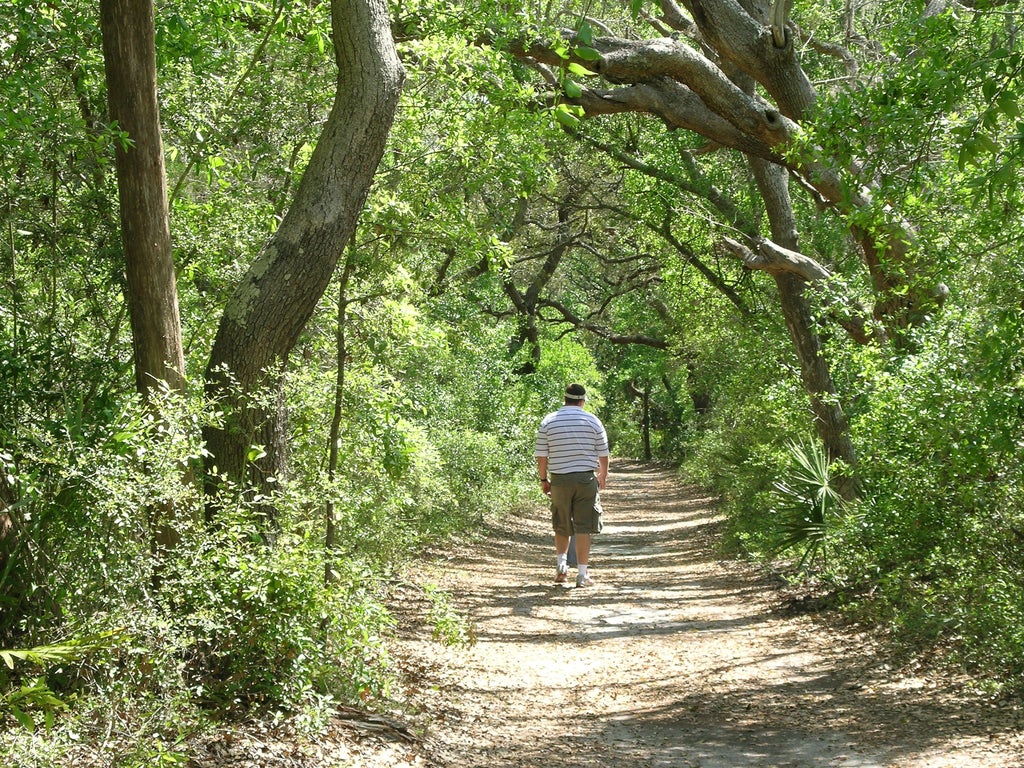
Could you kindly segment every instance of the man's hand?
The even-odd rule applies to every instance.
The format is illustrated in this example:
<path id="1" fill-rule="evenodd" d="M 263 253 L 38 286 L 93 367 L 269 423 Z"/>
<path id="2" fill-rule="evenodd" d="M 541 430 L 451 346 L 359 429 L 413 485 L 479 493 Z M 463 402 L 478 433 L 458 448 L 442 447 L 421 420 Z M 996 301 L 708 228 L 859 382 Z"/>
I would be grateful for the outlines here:
<path id="1" fill-rule="evenodd" d="M 609 470 L 609 456 L 602 456 L 598 458 L 598 470 L 597 474 L 599 486 L 599 490 L 602 490 L 606 487 Z"/>

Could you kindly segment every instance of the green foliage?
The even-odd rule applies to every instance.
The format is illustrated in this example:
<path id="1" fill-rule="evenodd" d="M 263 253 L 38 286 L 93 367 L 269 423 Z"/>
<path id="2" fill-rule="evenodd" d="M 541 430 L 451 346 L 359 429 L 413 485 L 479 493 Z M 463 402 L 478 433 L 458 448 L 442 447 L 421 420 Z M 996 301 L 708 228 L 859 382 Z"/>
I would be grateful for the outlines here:
<path id="1" fill-rule="evenodd" d="M 14 669 L 16 660 L 26 661 L 41 666 L 49 664 L 74 661 L 99 649 L 110 647 L 121 633 L 117 631 L 111 631 L 95 636 L 78 639 L 74 639 L 62 644 L 43 646 L 20 650 L 6 650 L 0 649 L 0 658 L 9 669 Z"/>
<path id="2" fill-rule="evenodd" d="M 433 637 L 445 645 L 463 647 L 471 645 L 476 641 L 473 629 L 467 618 L 459 614 L 452 603 L 451 595 L 432 584 L 426 584 L 422 587 L 430 603 L 429 620 L 433 628 Z"/>
<path id="3" fill-rule="evenodd" d="M 196 501 L 196 488 L 183 481 L 185 468 L 199 455 L 198 430 L 201 420 L 196 406 L 168 393 L 156 394 L 148 407 L 131 397 L 114 410 L 90 416 L 98 421 L 81 424 L 46 423 L 46 428 L 25 422 L 4 461 L 7 489 L 13 502 L 7 511 L 15 533 L 9 558 L 0 574 L 0 594 L 7 607 L 0 628 L 8 643 L 21 636 L 41 637 L 59 610 L 89 614 L 101 606 L 133 601 L 147 593 L 153 566 L 150 551 L 155 522 L 150 520 L 154 505 L 176 507 L 186 521 Z M 53 573 L 54 562 L 60 562 L 59 579 Z"/>
<path id="4" fill-rule="evenodd" d="M 819 555 L 825 560 L 829 535 L 843 511 L 843 501 L 834 484 L 833 477 L 834 467 L 829 462 L 821 445 L 813 442 L 805 447 L 792 442 L 788 446 L 792 464 L 782 479 L 775 483 L 778 504 L 773 511 L 777 519 L 778 540 L 777 550 L 802 549 L 798 570 Z"/>
<path id="5" fill-rule="evenodd" d="M 68 704 L 52 691 L 44 676 L 26 679 L 23 674 L 13 677 L 0 668 L 0 720 L 9 713 L 22 727 L 31 732 L 40 725 L 39 716 L 47 729 L 53 728 L 55 713 L 66 708 Z M 24 649 L 0 650 L 0 658 L 9 670 L 16 671 L 16 661 L 24 661 L 43 668 L 56 667 L 73 663 L 94 652 L 111 647 L 119 639 L 120 631 L 111 631 L 94 636 L 71 640 L 65 643 Z"/>
<path id="6" fill-rule="evenodd" d="M 9 713 L 20 726 L 30 732 L 34 732 L 40 724 L 36 717 L 42 715 L 42 723 L 48 730 L 54 726 L 54 714 L 67 706 L 65 702 L 53 693 L 43 678 L 34 678 L 5 693 L 0 698 L 0 714 Z"/>
<path id="7" fill-rule="evenodd" d="M 781 329 L 764 324 L 734 325 L 725 328 L 694 323 L 691 330 L 694 354 L 685 378 L 678 383 L 682 392 L 700 393 L 707 398 L 706 408 L 683 443 L 682 468 L 688 477 L 720 492 L 729 518 L 730 535 L 752 551 L 769 552 L 774 546 L 775 519 L 771 512 L 775 481 L 784 475 L 791 461 L 784 447 L 789 442 L 806 439 L 807 399 L 791 375 L 797 364 L 785 356 L 765 355 L 765 349 L 778 350 Z"/>
<path id="8" fill-rule="evenodd" d="M 530 382 L 532 390 L 542 401 L 542 407 L 558 408 L 563 402 L 565 386 L 570 383 L 581 383 L 587 388 L 588 406 L 598 410 L 603 406 L 603 399 L 599 391 L 595 391 L 603 379 L 591 352 L 585 347 L 567 338 L 558 340 L 552 340 L 544 345 L 540 363 Z"/>
<path id="9" fill-rule="evenodd" d="M 185 683 L 202 706 L 233 715 L 266 709 L 300 710 L 320 696 L 347 701 L 381 699 L 387 692 L 387 678 L 382 636 L 390 621 L 375 598 L 372 578 L 353 564 L 336 564 L 332 584 L 322 587 L 324 570 L 322 545 L 294 534 L 280 536 L 270 548 L 263 544 L 254 518 L 241 513 L 221 520 L 216 533 L 197 532 L 196 538 L 187 537 L 163 573 L 163 590 L 173 605 L 179 629 Z"/>
<path id="10" fill-rule="evenodd" d="M 510 472 L 510 467 L 521 466 L 530 452 L 522 450 L 522 443 L 510 443 L 493 434 L 465 431 L 454 431 L 436 435 L 439 461 L 439 471 L 445 486 L 452 494 L 454 502 L 451 509 L 434 508 L 423 511 L 435 518 L 429 529 L 441 534 L 451 534 L 481 523 L 485 517 L 506 509 L 509 499 L 515 498 L 520 489 L 517 475 Z"/>
<path id="11" fill-rule="evenodd" d="M 863 444 L 861 472 L 865 487 L 859 524 L 842 533 L 834 552 L 843 554 L 835 564 L 848 584 L 877 584 L 873 597 L 858 604 L 858 614 L 882 619 L 902 642 L 919 645 L 943 644 L 954 656 L 1013 680 L 1020 677 L 1021 644 L 1014 617 L 1021 613 L 1020 587 L 1024 580 L 1019 567 L 1024 514 L 1019 456 L 1024 443 L 1024 415 L 1021 411 L 1020 385 L 1022 325 L 1020 311 L 1011 312 L 953 313 L 920 338 L 921 353 L 898 361 L 874 373 L 868 406 L 858 415 L 857 428 Z"/>
<path id="12" fill-rule="evenodd" d="M 507 384 L 511 363 L 506 360 L 506 329 L 488 327 L 471 316 L 443 331 L 435 315 L 465 310 L 448 304 L 420 309 L 407 298 L 370 301 L 348 314 L 349 355 L 342 398 L 344 429 L 339 445 L 339 472 L 332 485 L 322 475 L 323 441 L 334 393 L 333 349 L 321 347 L 321 341 L 310 336 L 310 356 L 319 363 L 293 372 L 292 412 L 295 442 L 302 457 L 293 465 L 302 479 L 290 486 L 290 493 L 300 486 L 310 492 L 310 505 L 319 493 L 332 500 L 341 549 L 390 567 L 429 541 L 443 539 L 503 509 L 517 496 L 521 475 L 514 470 L 529 460 L 532 447 L 533 412 L 522 405 L 523 389 Z"/>

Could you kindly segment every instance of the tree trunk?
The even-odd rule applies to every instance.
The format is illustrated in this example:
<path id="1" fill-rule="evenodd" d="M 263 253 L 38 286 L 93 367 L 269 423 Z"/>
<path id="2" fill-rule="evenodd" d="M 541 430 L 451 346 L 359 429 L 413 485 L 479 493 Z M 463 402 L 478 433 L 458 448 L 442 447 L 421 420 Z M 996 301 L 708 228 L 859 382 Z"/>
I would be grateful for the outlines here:
<path id="1" fill-rule="evenodd" d="M 110 117 L 126 135 L 127 143 L 117 146 L 116 161 L 122 234 L 126 265 L 127 295 L 133 338 L 137 390 L 145 395 L 161 381 L 178 391 L 184 388 L 184 362 L 174 267 L 171 251 L 167 195 L 156 83 L 154 14 L 152 0 L 100 0 L 103 45 Z"/>
<path id="2" fill-rule="evenodd" d="M 225 404 L 226 424 L 204 430 L 208 453 L 207 491 L 215 490 L 221 478 L 262 486 L 273 477 L 284 477 L 287 464 L 286 420 L 282 391 L 282 372 L 288 356 L 326 288 L 346 244 L 353 233 L 392 125 L 404 75 L 391 35 L 386 6 L 383 0 L 332 0 L 332 20 L 338 79 L 334 105 L 286 217 L 232 294 L 221 319 L 206 373 L 207 393 Z M 266 453 L 252 460 L 250 448 L 260 445 Z M 259 395 L 271 393 L 271 406 L 261 405 Z"/>
<path id="3" fill-rule="evenodd" d="M 827 361 L 824 356 L 804 292 L 806 284 L 800 277 L 787 273 L 778 273 L 774 275 L 779 292 L 781 309 L 800 363 L 802 381 L 815 417 L 815 426 L 830 461 L 842 460 L 852 468 L 856 466 L 856 454 L 849 436 L 849 425 L 838 399 Z M 751 158 L 750 163 L 769 218 L 773 241 L 794 251 L 798 250 L 795 218 L 788 192 L 786 169 L 757 158 Z M 848 497 L 852 494 L 853 482 L 840 490 Z"/>
<path id="4" fill-rule="evenodd" d="M 643 439 L 644 457 L 647 462 L 651 461 L 653 456 L 651 445 L 650 390 L 650 384 L 646 382 L 642 395 L 642 433 Z"/>
<path id="5" fill-rule="evenodd" d="M 336 350 L 336 375 L 332 416 L 329 434 L 328 467 L 328 481 L 332 486 L 336 478 L 340 460 L 340 445 L 346 370 L 348 354 L 347 341 L 347 308 L 349 304 L 348 287 L 354 268 L 353 253 L 344 265 L 339 283 L 337 305 Z M 325 508 L 325 585 L 335 581 L 334 563 L 335 551 L 337 547 L 336 512 L 334 501 L 329 499 Z"/>
<path id="6" fill-rule="evenodd" d="M 128 307 L 133 339 L 136 388 L 144 397 L 164 383 L 176 392 L 185 390 L 184 360 L 175 273 L 171 249 L 167 193 L 157 93 L 154 14 L 152 0 L 100 0 L 102 38 L 110 117 L 126 135 L 126 141 L 117 147 L 115 160 L 118 185 L 121 234 L 125 257 Z M 149 512 L 155 552 L 173 546 L 179 539 L 173 524 L 174 509 L 169 502 L 155 501 Z"/>

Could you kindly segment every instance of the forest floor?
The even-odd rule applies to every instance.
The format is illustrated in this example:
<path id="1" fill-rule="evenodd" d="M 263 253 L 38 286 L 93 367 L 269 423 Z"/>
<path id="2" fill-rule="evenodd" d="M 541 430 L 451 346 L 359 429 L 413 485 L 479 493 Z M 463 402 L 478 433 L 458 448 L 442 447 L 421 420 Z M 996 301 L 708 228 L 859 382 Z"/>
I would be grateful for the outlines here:
<path id="1" fill-rule="evenodd" d="M 554 559 L 546 509 L 539 508 L 522 517 L 491 523 L 461 549 L 431 555 L 395 595 L 399 631 L 391 652 L 403 675 L 404 712 L 388 718 L 339 717 L 327 743 L 288 746 L 294 761 L 265 759 L 252 764 L 374 768 L 748 768 L 1024 768 L 1024 709 L 1017 700 L 992 701 L 964 683 L 893 664 L 868 635 L 844 625 L 830 612 L 811 614 L 787 609 L 787 591 L 761 569 L 718 556 L 720 522 L 711 499 L 679 483 L 671 472 L 648 465 L 615 461 L 603 499 L 605 528 L 595 539 L 590 566 L 597 584 L 584 589 L 553 583 Z M 471 625 L 474 643 L 449 647 L 431 636 L 429 590 L 442 590 Z M 194 766 L 229 764 L 219 760 L 190 762 Z"/>

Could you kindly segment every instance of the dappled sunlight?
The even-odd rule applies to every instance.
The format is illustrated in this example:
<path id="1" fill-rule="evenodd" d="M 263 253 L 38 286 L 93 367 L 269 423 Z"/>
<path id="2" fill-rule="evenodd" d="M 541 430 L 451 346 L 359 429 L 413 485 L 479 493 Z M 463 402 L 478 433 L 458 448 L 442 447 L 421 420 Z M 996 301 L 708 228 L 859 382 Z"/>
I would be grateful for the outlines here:
<path id="1" fill-rule="evenodd" d="M 816 767 L 843 768 L 982 768 L 994 736 L 991 717 L 975 730 L 961 700 L 936 698 L 934 688 L 884 685 L 887 675 L 856 637 L 815 623 L 810 617 L 786 617 L 772 609 L 777 583 L 756 569 L 714 556 L 717 519 L 706 497 L 680 485 L 664 470 L 629 464 L 624 472 L 614 465 L 608 491 L 602 495 L 607 526 L 594 540 L 590 564 L 597 584 L 585 590 L 554 583 L 554 551 L 545 511 L 492 524 L 469 544 L 438 563 L 431 575 L 469 616 L 476 642 L 471 647 L 442 649 L 424 638 L 409 643 L 439 667 L 448 708 L 429 743 L 439 756 L 462 766 L 534 768 L 551 764 L 629 768 L 746 768 Z M 1008 720 L 999 738 L 1008 746 L 1016 737 Z M 958 762 L 932 761 L 943 753 L 956 754 Z"/>

